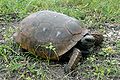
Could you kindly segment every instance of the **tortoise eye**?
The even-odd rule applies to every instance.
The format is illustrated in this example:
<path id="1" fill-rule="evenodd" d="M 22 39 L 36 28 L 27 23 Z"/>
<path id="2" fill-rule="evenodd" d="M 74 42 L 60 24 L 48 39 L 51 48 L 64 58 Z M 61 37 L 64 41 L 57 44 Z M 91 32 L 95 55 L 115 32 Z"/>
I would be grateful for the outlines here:
<path id="1" fill-rule="evenodd" d="M 84 36 L 89 35 L 91 34 L 87 33 L 83 36 L 86 37 Z"/>
<path id="2" fill-rule="evenodd" d="M 92 39 L 84 39 L 88 42 L 94 42 L 96 40 Z"/>

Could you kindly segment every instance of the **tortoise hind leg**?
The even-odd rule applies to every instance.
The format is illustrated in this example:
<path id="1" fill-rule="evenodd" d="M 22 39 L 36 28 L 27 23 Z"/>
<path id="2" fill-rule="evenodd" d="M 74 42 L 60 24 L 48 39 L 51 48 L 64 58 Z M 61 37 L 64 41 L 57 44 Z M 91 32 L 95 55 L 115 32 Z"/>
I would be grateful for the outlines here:
<path id="1" fill-rule="evenodd" d="M 19 51 L 22 52 L 28 52 L 26 49 L 22 48 L 21 47 Z"/>
<path id="2" fill-rule="evenodd" d="M 65 73 L 71 72 L 70 71 L 75 69 L 76 66 L 82 57 L 81 51 L 79 49 L 75 48 L 74 48 L 72 56 L 71 56 L 69 61 L 67 65 L 66 65 L 64 69 Z"/>

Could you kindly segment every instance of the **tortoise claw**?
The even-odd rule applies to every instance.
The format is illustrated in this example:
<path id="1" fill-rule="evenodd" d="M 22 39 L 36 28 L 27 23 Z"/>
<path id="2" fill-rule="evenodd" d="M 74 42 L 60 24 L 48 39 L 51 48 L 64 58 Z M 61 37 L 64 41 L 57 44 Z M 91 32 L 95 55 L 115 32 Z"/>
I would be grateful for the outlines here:
<path id="1" fill-rule="evenodd" d="M 69 73 L 71 71 L 67 63 L 64 67 L 64 71 L 65 73 Z"/>

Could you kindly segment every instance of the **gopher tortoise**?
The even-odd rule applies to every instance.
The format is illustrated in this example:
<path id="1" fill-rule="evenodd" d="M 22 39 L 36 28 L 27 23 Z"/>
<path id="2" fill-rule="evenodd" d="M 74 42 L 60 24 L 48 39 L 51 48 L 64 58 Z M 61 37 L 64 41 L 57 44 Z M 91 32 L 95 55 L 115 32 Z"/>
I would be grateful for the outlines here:
<path id="1" fill-rule="evenodd" d="M 86 50 L 87 51 L 92 47 L 101 43 L 103 39 L 103 37 L 101 34 L 93 34 L 89 33 L 89 30 L 85 28 L 83 24 L 81 24 L 81 22 L 76 19 L 63 14 L 52 11 L 47 10 L 43 10 L 32 14 L 27 17 L 21 21 L 18 27 L 18 31 L 14 34 L 14 38 L 17 43 L 20 44 L 21 48 L 22 48 L 33 53 L 34 54 L 41 57 L 41 58 L 53 60 L 60 60 L 63 54 L 69 54 L 68 56 L 70 60 L 69 61 L 67 65 L 67 67 L 65 67 L 65 71 L 73 70 L 79 61 L 82 56 L 82 54 L 86 54 Z M 97 35 L 97 37 L 95 36 Z"/>

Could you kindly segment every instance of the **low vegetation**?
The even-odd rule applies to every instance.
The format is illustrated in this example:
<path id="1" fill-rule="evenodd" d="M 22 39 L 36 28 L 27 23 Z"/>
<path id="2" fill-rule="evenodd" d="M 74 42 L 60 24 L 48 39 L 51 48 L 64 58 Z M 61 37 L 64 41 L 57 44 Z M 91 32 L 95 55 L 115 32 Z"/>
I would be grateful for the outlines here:
<path id="1" fill-rule="evenodd" d="M 85 79 L 98 80 L 108 80 L 112 79 L 119 80 L 120 78 L 120 36 L 119 38 L 120 32 L 120 0 L 0 0 L 0 35 L 2 35 L 5 42 L 4 44 L 0 43 L 0 80 L 30 80 L 81 80 Z M 72 73 L 66 74 L 65 75 L 63 69 L 64 65 L 63 64 L 61 65 L 57 63 L 55 65 L 53 62 L 49 62 L 49 65 L 47 60 L 43 60 L 38 57 L 31 54 L 26 54 L 31 52 L 20 52 L 20 46 L 15 43 L 12 36 L 15 31 L 15 26 L 14 28 L 15 23 L 20 21 L 25 17 L 32 13 L 41 10 L 51 10 L 66 14 L 67 15 L 74 17 L 79 20 L 85 23 L 86 27 L 92 30 L 95 29 L 99 31 L 104 34 L 105 38 L 100 50 L 92 52 L 92 53 L 86 60 L 81 63 L 78 64 L 77 70 Z"/>

